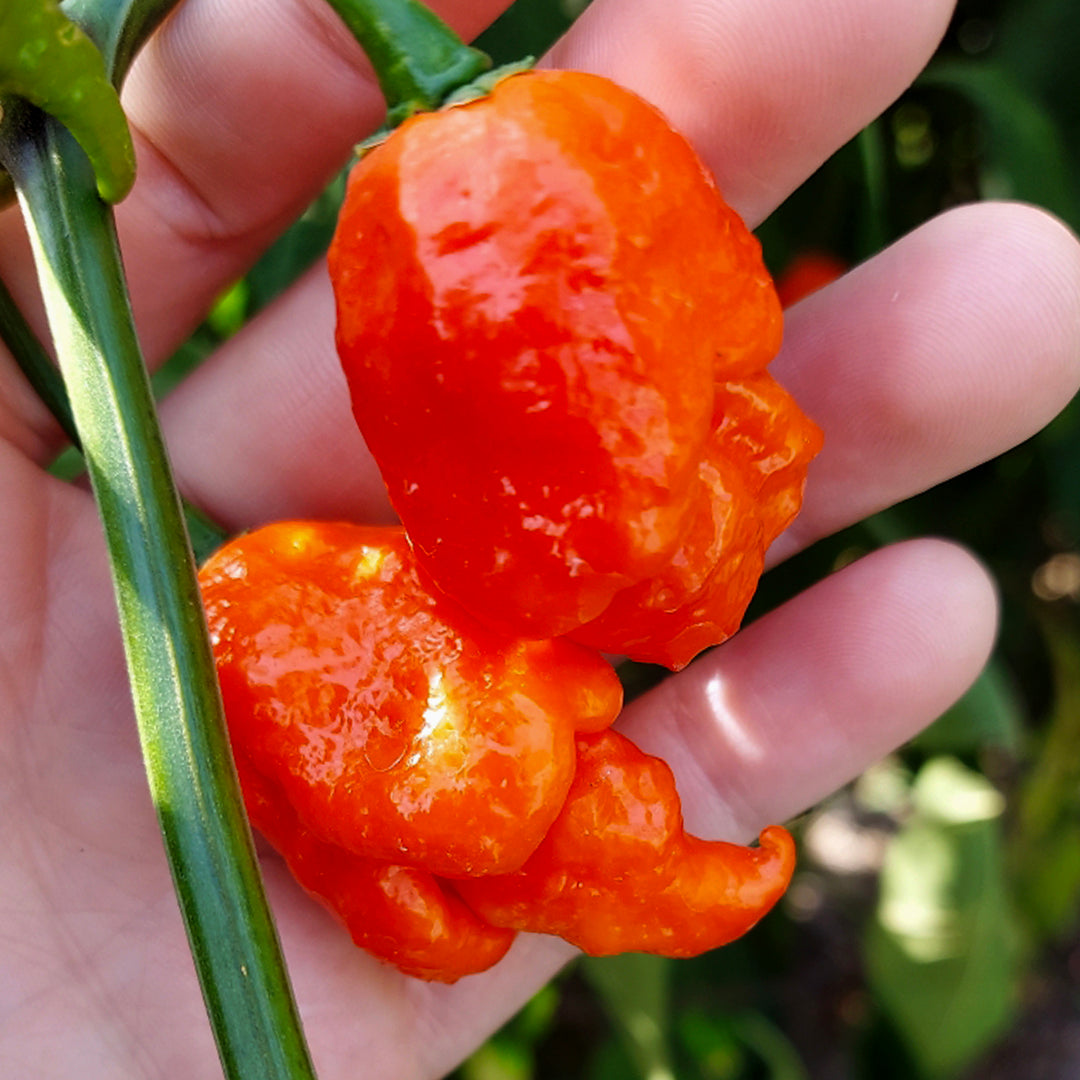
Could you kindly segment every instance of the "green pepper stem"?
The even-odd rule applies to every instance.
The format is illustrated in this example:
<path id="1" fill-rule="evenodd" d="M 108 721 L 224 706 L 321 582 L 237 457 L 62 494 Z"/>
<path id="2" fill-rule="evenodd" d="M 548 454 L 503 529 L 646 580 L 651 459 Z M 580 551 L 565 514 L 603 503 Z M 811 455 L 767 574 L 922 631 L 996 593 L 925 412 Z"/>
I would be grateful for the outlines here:
<path id="1" fill-rule="evenodd" d="M 19 123 L 0 129 L 0 159 L 14 178 L 29 230 L 51 330 L 105 532 L 147 773 L 192 951 L 224 1070 L 229 1080 L 315 1080 L 260 878 L 233 765 L 192 556 L 132 319 L 111 212 L 97 197 L 91 165 L 64 127 L 33 108 L 20 104 Z"/>
<path id="2" fill-rule="evenodd" d="M 391 128 L 415 112 L 437 109 L 453 91 L 472 81 L 490 67 L 491 61 L 484 53 L 465 44 L 453 30 L 417 0 L 327 0 L 365 51 L 374 69 L 388 108 L 386 127 Z"/>

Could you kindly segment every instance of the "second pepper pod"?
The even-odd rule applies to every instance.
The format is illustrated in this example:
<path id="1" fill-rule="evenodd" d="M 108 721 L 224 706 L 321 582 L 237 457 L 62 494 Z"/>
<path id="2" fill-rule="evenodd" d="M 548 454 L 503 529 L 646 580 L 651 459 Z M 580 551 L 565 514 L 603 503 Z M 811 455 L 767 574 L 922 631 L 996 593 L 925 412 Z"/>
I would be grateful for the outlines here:
<path id="1" fill-rule="evenodd" d="M 490 966 L 504 954 L 517 930 L 558 934 L 588 952 L 654 951 L 673 956 L 690 955 L 723 944 L 750 928 L 780 897 L 792 872 L 793 847 L 784 829 L 766 829 L 759 849 L 686 837 L 671 770 L 608 728 L 622 705 L 618 678 L 600 654 L 566 640 L 527 641 L 488 629 L 428 584 L 401 529 L 296 521 L 265 527 L 229 543 L 206 563 L 200 576 L 238 769 L 252 822 L 282 854 L 299 882 L 338 914 L 360 946 L 411 975 L 448 982 Z"/>

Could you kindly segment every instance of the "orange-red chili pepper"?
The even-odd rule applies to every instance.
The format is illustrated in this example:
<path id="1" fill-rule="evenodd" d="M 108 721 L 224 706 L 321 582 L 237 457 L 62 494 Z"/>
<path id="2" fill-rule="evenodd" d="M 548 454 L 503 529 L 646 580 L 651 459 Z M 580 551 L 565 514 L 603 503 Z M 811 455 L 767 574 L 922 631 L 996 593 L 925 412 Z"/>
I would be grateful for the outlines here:
<path id="1" fill-rule="evenodd" d="M 454 891 L 425 869 L 364 857 L 318 839 L 310 829 L 303 827 L 281 789 L 251 767 L 244 755 L 237 753 L 237 767 L 249 816 L 264 837 L 280 852 L 297 882 L 339 918 L 358 947 L 409 975 L 431 981 L 450 982 L 491 967 L 506 953 L 516 933 L 492 926 L 467 907 Z"/>
<path id="2" fill-rule="evenodd" d="M 791 396 L 766 372 L 717 387 L 717 407 L 712 434 L 699 468 L 701 495 L 679 547 L 666 568 L 639 584 L 620 591 L 602 615 L 569 635 L 575 640 L 609 652 L 619 652 L 678 670 L 702 650 L 729 638 L 738 628 L 760 579 L 767 547 L 797 514 L 807 464 L 820 446 L 820 433 L 799 410 Z"/>
<path id="3" fill-rule="evenodd" d="M 608 650 L 679 667 L 736 626 L 778 522 L 775 505 L 798 506 L 807 464 L 821 437 L 786 395 L 756 392 L 781 339 L 781 309 L 753 235 L 724 201 L 694 151 L 650 105 L 605 79 L 573 72 L 534 71 L 507 78 L 486 98 L 409 120 L 354 167 L 329 258 L 338 311 L 337 342 L 356 415 L 422 565 L 438 586 L 487 623 L 535 638 L 578 632 Z M 731 432 L 757 447 L 752 456 L 728 451 Z M 745 406 L 768 399 L 765 411 Z"/>
<path id="4" fill-rule="evenodd" d="M 206 563 L 200 577 L 231 738 L 248 765 L 286 799 L 303 827 L 324 843 L 361 855 L 452 876 L 506 872 L 518 868 L 533 851 L 562 807 L 575 767 L 575 733 L 598 730 L 611 723 L 621 706 L 621 687 L 610 665 L 597 654 L 565 640 L 524 641 L 487 628 L 423 583 L 402 530 L 328 523 L 283 523 L 263 528 L 230 542 Z"/>
<path id="5" fill-rule="evenodd" d="M 294 521 L 265 527 L 229 543 L 206 563 L 200 577 L 240 780 L 251 821 L 281 853 L 299 883 L 339 915 L 358 945 L 409 974 L 449 982 L 497 963 L 519 929 L 558 934 L 589 952 L 656 951 L 675 956 L 696 954 L 744 933 L 776 901 L 791 874 L 792 845 L 784 829 L 766 829 L 758 850 L 686 836 L 670 769 L 607 728 L 622 705 L 618 678 L 599 654 L 564 639 L 533 641 L 508 637 L 482 625 L 426 582 L 401 529 Z"/>
<path id="6" fill-rule="evenodd" d="M 770 910 L 786 889 L 794 867 L 794 840 L 778 825 L 764 829 L 757 848 L 695 838 L 684 832 L 679 800 L 670 770 L 662 760 L 645 754 L 614 730 L 578 737 L 578 767 L 564 809 L 533 856 L 514 874 L 456 882 L 457 888 L 468 904 L 491 924 L 511 929 L 557 934 L 592 955 L 610 955 L 627 951 L 651 952 L 674 957 L 692 956 L 727 943 L 748 931 Z"/>

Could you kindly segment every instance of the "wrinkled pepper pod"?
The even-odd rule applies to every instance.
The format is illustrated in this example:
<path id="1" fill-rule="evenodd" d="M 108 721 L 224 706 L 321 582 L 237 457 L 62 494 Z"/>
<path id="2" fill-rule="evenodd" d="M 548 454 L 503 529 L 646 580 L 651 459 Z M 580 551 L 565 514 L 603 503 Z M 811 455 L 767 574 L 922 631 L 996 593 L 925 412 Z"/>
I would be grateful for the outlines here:
<path id="1" fill-rule="evenodd" d="M 425 583 L 401 528 L 307 522 L 270 525 L 230 542 L 206 563 L 200 578 L 231 738 L 238 753 L 286 799 L 302 825 L 321 841 L 357 855 L 413 866 L 447 877 L 508 872 L 518 868 L 538 845 L 564 803 L 576 764 L 575 736 L 610 725 L 622 705 L 621 685 L 602 656 L 568 641 L 527 641 L 490 630 Z"/>
<path id="2" fill-rule="evenodd" d="M 615 730 L 578 738 L 578 765 L 566 805 L 536 852 L 516 874 L 457 882 L 458 891 L 474 911 L 496 927 L 558 935 L 591 955 L 601 956 L 633 951 L 676 957 L 693 956 L 728 943 L 746 933 L 776 904 L 790 881 L 795 861 L 794 841 L 785 829 L 774 825 L 762 831 L 758 848 L 698 839 L 684 832 L 679 799 L 671 772 L 662 760 L 645 754 Z"/>
<path id="3" fill-rule="evenodd" d="M 784 458 L 770 480 L 790 507 L 799 505 L 807 463 L 820 446 L 820 434 L 785 394 L 769 389 L 758 412 L 746 408 L 781 342 L 781 308 L 755 238 L 723 198 L 688 142 L 648 103 L 604 78 L 567 71 L 528 71 L 499 80 L 488 96 L 409 120 L 355 165 L 328 260 L 337 303 L 337 342 L 356 417 L 422 565 L 438 586 L 486 623 L 535 638 L 579 633 L 599 649 L 678 667 L 730 634 L 743 615 L 762 565 L 764 549 L 783 523 L 770 499 L 760 504 L 761 462 Z M 756 444 L 751 456 L 728 444 L 741 437 Z"/>
<path id="4" fill-rule="evenodd" d="M 358 855 L 321 840 L 301 823 L 282 790 L 253 768 L 244 756 L 238 756 L 237 766 L 248 812 L 254 825 L 280 854 L 298 884 L 327 908 L 342 922 L 356 945 L 375 958 L 419 979 L 450 983 L 493 966 L 504 955 L 515 937 L 515 932 L 493 926 L 472 911 L 447 884 L 424 869 Z"/>

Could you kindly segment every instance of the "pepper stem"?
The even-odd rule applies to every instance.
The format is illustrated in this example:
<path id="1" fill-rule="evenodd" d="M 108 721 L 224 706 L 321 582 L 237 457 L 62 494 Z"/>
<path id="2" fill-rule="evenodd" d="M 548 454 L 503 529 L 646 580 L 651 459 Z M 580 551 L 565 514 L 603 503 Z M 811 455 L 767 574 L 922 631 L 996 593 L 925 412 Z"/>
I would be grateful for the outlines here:
<path id="1" fill-rule="evenodd" d="M 233 765 L 193 561 L 133 322 L 112 214 L 96 194 L 90 161 L 59 122 L 20 102 L 18 123 L 0 129 L 0 159 L 15 180 L 32 243 L 48 317 L 75 424 L 101 514 L 111 564 L 134 704 L 149 782 L 225 1076 L 230 1080 L 315 1080 L 260 876 Z"/>
<path id="2" fill-rule="evenodd" d="M 386 128 L 392 128 L 414 113 L 439 108 L 447 96 L 476 78 L 491 66 L 490 58 L 482 52 L 465 44 L 451 28 L 417 0 L 326 0 L 351 32 L 370 60 L 387 104 Z"/>

